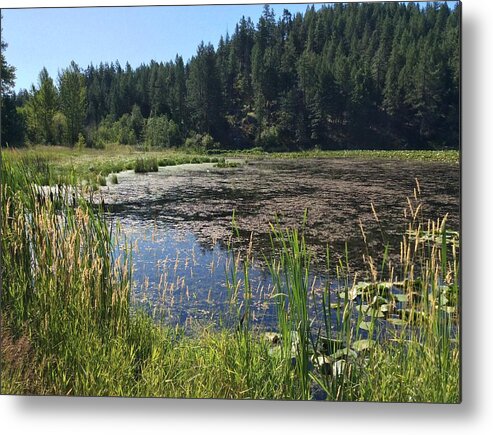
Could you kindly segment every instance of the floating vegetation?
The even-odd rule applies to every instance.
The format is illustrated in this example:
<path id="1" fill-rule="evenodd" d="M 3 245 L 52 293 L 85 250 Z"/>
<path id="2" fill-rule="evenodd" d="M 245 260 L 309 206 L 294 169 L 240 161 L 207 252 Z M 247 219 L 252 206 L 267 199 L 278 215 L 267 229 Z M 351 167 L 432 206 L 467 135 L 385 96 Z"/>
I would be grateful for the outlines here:
<path id="1" fill-rule="evenodd" d="M 98 175 L 97 180 L 97 184 L 100 186 L 106 186 L 107 184 L 106 177 L 105 177 L 102 175 Z"/>
<path id="2" fill-rule="evenodd" d="M 223 161 L 221 162 L 216 163 L 218 164 L 213 165 L 218 168 L 236 168 L 241 166 L 241 164 L 240 162 L 230 161 Z"/>

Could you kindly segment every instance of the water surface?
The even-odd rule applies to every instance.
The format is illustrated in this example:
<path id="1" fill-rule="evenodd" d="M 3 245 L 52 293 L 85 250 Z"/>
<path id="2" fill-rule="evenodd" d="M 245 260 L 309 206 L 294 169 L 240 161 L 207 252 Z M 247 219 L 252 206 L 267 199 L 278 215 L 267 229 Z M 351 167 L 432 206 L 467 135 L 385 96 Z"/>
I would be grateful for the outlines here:
<path id="1" fill-rule="evenodd" d="M 362 257 L 365 252 L 381 252 L 384 243 L 391 243 L 394 258 L 398 253 L 399 240 L 406 228 L 407 197 L 412 197 L 418 179 L 423 202 L 422 217 L 424 221 L 448 215 L 448 228 L 459 230 L 459 167 L 453 164 L 411 161 L 347 159 L 326 159 L 276 160 L 250 160 L 238 168 L 217 169 L 213 164 L 185 165 L 161 168 L 158 173 L 136 174 L 130 171 L 118 174 L 119 184 L 101 188 L 105 203 L 113 219 L 120 221 L 123 230 L 133 243 L 135 298 L 164 313 L 170 322 L 184 324 L 193 319 L 217 322 L 223 321 L 232 289 L 226 282 L 231 279 L 232 256 L 238 251 L 228 252 L 228 243 L 231 239 L 233 209 L 242 240 L 235 242 L 234 248 L 244 252 L 252 239 L 255 260 L 251 273 L 254 296 L 254 321 L 266 327 L 275 323 L 275 312 L 269 298 L 272 288 L 262 263 L 263 255 L 270 256 L 269 223 L 278 222 L 283 226 L 300 228 L 306 209 L 308 218 L 305 228 L 306 238 L 316 264 L 313 288 L 319 292 L 323 287 L 325 252 L 328 244 L 334 262 L 341 257 L 347 247 L 351 270 L 364 276 Z M 361 234 L 361 227 L 366 233 L 366 245 Z M 379 217 L 376 221 L 373 208 Z"/>

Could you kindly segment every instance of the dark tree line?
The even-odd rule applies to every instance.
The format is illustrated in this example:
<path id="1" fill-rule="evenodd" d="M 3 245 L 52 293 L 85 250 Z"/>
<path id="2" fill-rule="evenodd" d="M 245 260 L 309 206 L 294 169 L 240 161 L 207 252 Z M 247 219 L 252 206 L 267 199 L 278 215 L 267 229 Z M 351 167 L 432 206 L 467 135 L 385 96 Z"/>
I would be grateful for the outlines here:
<path id="1" fill-rule="evenodd" d="M 2 145 L 6 143 L 21 143 L 23 139 L 24 124 L 22 119 L 17 112 L 16 103 L 16 96 L 13 90 L 15 83 L 15 68 L 7 63 L 4 53 L 8 45 L 1 36 L 1 28 L 0 31 L 0 80 L 1 102 L 0 110 L 1 112 L 1 131 Z"/>
<path id="2" fill-rule="evenodd" d="M 445 3 L 432 3 L 420 7 L 414 3 L 339 3 L 325 6 L 318 10 L 308 6 L 305 13 L 293 15 L 286 10 L 278 18 L 267 4 L 257 25 L 244 16 L 237 24 L 234 33 L 221 38 L 216 49 L 210 44 L 199 44 L 196 55 L 186 64 L 180 56 L 169 62 L 155 62 L 132 69 L 128 63 L 124 68 L 118 63 L 91 65 L 83 71 L 74 63 L 61 73 L 56 86 L 44 69 L 39 76 L 38 85 L 16 95 L 9 92 L 5 103 L 16 107 L 24 123 L 26 139 L 37 143 L 74 143 L 83 137 L 87 144 L 97 146 L 108 142 L 161 144 L 165 146 L 178 146 L 196 140 L 230 149 L 259 146 L 268 150 L 278 149 L 403 148 L 459 147 L 460 13 L 458 7 L 452 11 Z M 8 131 L 3 142 L 13 134 Z"/>

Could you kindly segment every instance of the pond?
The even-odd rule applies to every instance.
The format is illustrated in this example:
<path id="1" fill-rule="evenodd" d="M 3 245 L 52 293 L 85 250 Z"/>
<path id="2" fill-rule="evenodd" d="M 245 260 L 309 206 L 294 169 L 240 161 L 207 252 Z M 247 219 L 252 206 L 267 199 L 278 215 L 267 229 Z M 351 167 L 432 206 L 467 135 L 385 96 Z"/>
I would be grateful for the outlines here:
<path id="1" fill-rule="evenodd" d="M 133 249 L 135 304 L 143 304 L 155 313 L 163 314 L 169 323 L 185 325 L 193 321 L 228 323 L 229 300 L 237 283 L 231 283 L 231 272 L 237 253 L 244 254 L 251 241 L 254 259 L 249 271 L 252 284 L 254 323 L 266 328 L 273 327 L 276 321 L 275 311 L 270 299 L 272 286 L 262 259 L 271 256 L 270 223 L 278 222 L 283 227 L 301 228 L 305 210 L 308 218 L 304 231 L 314 264 L 313 291 L 320 291 L 324 286 L 324 267 L 327 244 L 331 253 L 331 261 L 335 262 L 347 252 L 351 272 L 364 277 L 363 252 L 381 253 L 386 242 L 394 248 L 390 255 L 399 255 L 399 243 L 408 221 L 405 210 L 418 180 L 423 204 L 421 220 L 434 219 L 447 215 L 447 229 L 459 230 L 460 171 L 458 165 L 405 160 L 357 159 L 260 159 L 239 162 L 241 166 L 234 168 L 218 168 L 211 164 L 184 165 L 160 168 L 156 173 L 136 174 L 131 171 L 118 174 L 118 184 L 102 187 L 101 193 L 111 218 L 119 222 Z M 233 213 L 241 237 L 230 247 Z M 366 244 L 362 235 L 361 226 L 365 230 Z M 336 284 L 331 276 L 331 289 Z M 236 280 L 244 279 L 240 272 Z"/>

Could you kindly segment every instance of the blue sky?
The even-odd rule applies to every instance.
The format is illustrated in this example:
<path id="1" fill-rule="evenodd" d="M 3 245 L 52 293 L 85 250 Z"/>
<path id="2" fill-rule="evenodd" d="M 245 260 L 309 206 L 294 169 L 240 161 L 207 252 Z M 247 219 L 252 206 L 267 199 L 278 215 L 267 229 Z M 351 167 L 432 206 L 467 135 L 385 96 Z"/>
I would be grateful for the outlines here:
<path id="1" fill-rule="evenodd" d="M 159 61 L 167 61 L 174 58 L 177 53 L 182 55 L 185 61 L 195 54 L 199 41 L 210 42 L 217 46 L 220 36 L 234 32 L 235 26 L 242 16 L 251 17 L 256 25 L 261 14 L 263 5 L 229 5 L 227 6 L 187 6 L 74 8 L 19 9 L 3 9 L 3 38 L 9 45 L 6 52 L 7 62 L 16 67 L 16 90 L 30 87 L 32 83 L 36 83 L 39 72 L 44 65 L 53 78 L 57 78 L 58 70 L 67 67 L 73 59 L 84 69 L 91 63 L 119 61 L 123 67 L 127 61 L 134 68 L 153 59 Z M 281 14 L 285 7 L 293 13 L 306 11 L 307 4 L 272 4 L 277 17 Z"/>
<path id="2" fill-rule="evenodd" d="M 231 5 L 229 6 L 187 6 L 90 8 L 65 8 L 2 10 L 3 18 L 3 38 L 8 44 L 6 55 L 7 62 L 17 68 L 16 90 L 30 87 L 31 83 L 36 83 L 39 72 L 44 65 L 52 77 L 57 77 L 58 69 L 67 67 L 73 59 L 82 67 L 103 62 L 119 61 L 123 67 L 127 61 L 134 68 L 153 59 L 159 61 L 174 59 L 177 53 L 182 55 L 185 61 L 195 54 L 197 47 L 201 40 L 213 43 L 216 48 L 221 35 L 234 32 L 235 26 L 242 16 L 250 16 L 256 25 L 262 11 L 263 5 Z M 305 12 L 307 4 L 272 5 L 278 17 L 286 7 L 291 12 Z"/>

